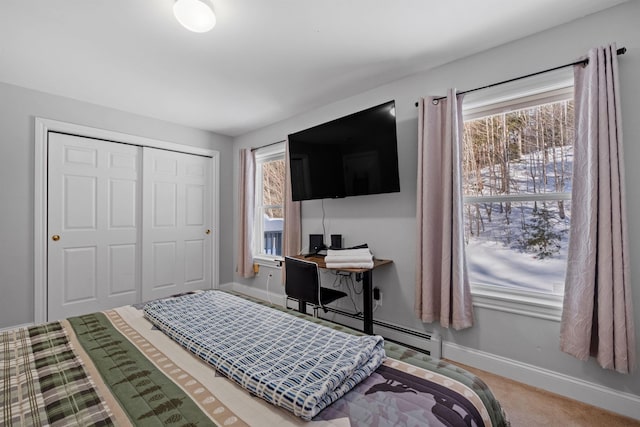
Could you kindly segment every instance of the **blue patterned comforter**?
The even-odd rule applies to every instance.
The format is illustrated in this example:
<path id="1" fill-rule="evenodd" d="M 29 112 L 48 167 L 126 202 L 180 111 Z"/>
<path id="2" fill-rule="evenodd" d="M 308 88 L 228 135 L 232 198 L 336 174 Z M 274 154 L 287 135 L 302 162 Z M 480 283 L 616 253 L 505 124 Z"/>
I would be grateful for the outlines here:
<path id="1" fill-rule="evenodd" d="M 323 409 L 346 393 L 376 370 L 385 357 L 382 336 L 354 336 L 319 325 L 220 291 L 207 291 L 151 302 L 144 307 L 145 316 L 157 327 L 180 344 L 250 392 L 307 420 L 311 419 Z"/>

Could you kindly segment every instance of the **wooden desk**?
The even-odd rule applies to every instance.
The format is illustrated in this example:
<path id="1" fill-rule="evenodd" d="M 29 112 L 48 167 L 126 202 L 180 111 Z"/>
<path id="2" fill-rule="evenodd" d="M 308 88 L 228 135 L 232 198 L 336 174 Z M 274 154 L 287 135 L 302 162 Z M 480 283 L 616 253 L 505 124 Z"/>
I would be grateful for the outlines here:
<path id="1" fill-rule="evenodd" d="M 333 268 L 327 269 L 324 256 L 317 255 L 307 256 L 299 255 L 294 257 L 296 258 L 317 263 L 319 268 L 340 271 L 351 272 L 356 274 L 356 281 L 363 281 L 363 321 L 364 325 L 363 330 L 366 334 L 373 335 L 373 270 L 379 267 L 393 263 L 393 260 L 381 259 L 374 259 L 374 265 L 372 269 L 356 268 L 343 268 L 337 269 Z"/>

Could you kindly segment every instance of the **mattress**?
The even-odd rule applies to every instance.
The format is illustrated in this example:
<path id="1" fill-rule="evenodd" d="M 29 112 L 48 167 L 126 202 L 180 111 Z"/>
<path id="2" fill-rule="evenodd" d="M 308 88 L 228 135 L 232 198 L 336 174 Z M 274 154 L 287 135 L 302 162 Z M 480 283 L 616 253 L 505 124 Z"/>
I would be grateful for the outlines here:
<path id="1" fill-rule="evenodd" d="M 455 366 L 394 343 L 384 342 L 386 358 L 368 375 L 341 396 L 318 412 L 308 421 L 286 409 L 260 398 L 170 337 L 145 318 L 142 305 L 122 307 L 26 328 L 0 332 L 0 425 L 181 425 L 278 426 L 397 426 L 434 425 L 503 426 L 508 424 L 504 412 L 488 388 L 479 378 Z M 363 335 L 344 327 L 289 311 L 288 316 L 358 336 Z M 251 310 L 268 305 L 243 296 Z M 282 313 L 283 309 L 267 307 Z M 237 312 L 238 319 L 242 319 L 243 313 Z"/>

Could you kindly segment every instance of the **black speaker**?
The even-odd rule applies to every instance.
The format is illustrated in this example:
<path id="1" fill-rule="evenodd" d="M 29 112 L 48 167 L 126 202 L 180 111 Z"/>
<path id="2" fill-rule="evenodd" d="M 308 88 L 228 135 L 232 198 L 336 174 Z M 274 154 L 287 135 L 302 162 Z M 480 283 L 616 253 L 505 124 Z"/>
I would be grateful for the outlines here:
<path id="1" fill-rule="evenodd" d="M 325 237 L 321 234 L 310 234 L 309 237 L 309 252 L 316 253 L 326 248 L 324 244 L 323 237 Z"/>
<path id="2" fill-rule="evenodd" d="M 340 234 L 332 234 L 331 237 L 331 248 L 334 249 L 338 249 L 342 248 L 342 235 Z"/>

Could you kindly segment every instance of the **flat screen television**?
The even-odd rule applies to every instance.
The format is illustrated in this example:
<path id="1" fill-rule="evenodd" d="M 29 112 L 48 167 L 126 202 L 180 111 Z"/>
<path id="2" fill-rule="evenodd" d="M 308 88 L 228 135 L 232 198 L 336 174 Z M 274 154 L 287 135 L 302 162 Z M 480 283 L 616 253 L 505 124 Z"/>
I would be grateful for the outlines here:
<path id="1" fill-rule="evenodd" d="M 394 100 L 383 104 L 301 131 L 288 135 L 290 168 L 292 188 L 292 200 L 297 201 L 315 199 L 334 198 L 396 192 L 400 192 L 398 164 L 397 138 Z"/>

